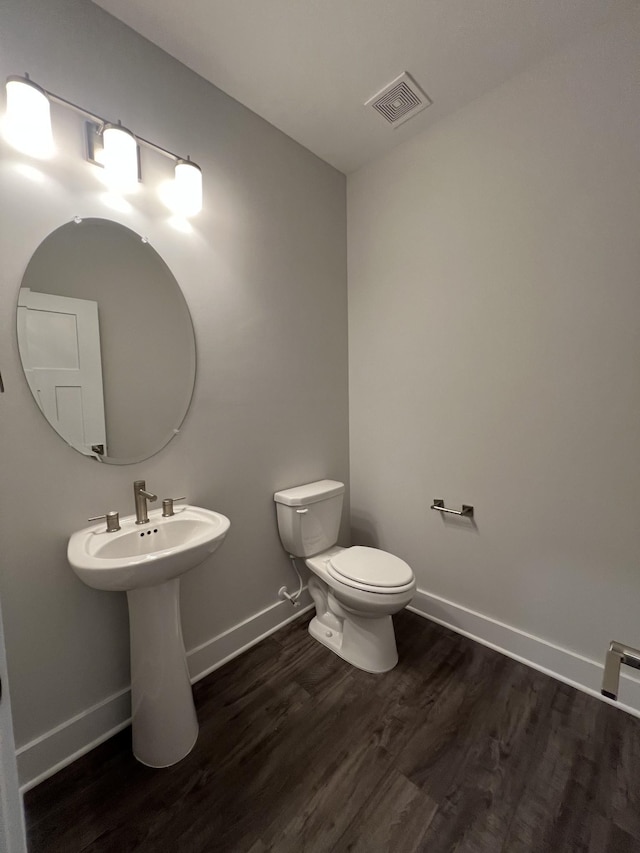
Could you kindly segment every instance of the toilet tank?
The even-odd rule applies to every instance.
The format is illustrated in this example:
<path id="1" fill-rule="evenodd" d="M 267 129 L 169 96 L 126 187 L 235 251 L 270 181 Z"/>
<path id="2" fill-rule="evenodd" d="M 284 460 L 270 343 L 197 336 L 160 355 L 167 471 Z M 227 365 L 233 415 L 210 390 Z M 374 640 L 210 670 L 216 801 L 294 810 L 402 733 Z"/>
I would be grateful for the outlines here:
<path id="1" fill-rule="evenodd" d="M 280 491 L 273 494 L 276 503 L 279 534 L 283 545 L 289 554 L 300 557 L 308 557 L 313 556 L 331 547 L 337 542 L 345 487 L 342 482 L 326 479 Z"/>

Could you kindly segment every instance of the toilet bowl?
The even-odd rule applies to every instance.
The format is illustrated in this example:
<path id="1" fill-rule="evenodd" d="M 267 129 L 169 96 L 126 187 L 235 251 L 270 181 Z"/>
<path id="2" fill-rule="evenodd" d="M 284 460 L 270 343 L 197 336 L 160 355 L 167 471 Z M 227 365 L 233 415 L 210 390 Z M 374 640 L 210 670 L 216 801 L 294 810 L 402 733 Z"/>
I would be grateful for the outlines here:
<path id="1" fill-rule="evenodd" d="M 371 672 L 384 672 L 393 668 L 398 660 L 392 616 L 411 602 L 415 589 L 415 579 L 409 566 L 397 557 L 377 549 L 355 546 L 347 549 L 336 547 L 307 559 L 305 563 L 313 573 L 309 583 L 309 589 L 316 608 L 316 614 L 308 629 L 312 636 L 356 667 Z M 375 568 L 374 580 L 384 580 L 384 585 L 364 581 L 368 567 Z"/>
<path id="2" fill-rule="evenodd" d="M 366 671 L 378 673 L 392 669 L 398 660 L 392 616 L 412 600 L 416 584 L 412 569 L 399 558 L 382 550 L 360 546 L 345 548 L 336 545 L 345 485 L 337 481 L 323 480 L 278 492 L 274 496 L 277 506 L 279 532 L 283 545 L 290 555 L 303 558 L 312 573 L 309 583 L 309 590 L 316 608 L 316 613 L 309 626 L 311 636 L 353 665 Z"/>

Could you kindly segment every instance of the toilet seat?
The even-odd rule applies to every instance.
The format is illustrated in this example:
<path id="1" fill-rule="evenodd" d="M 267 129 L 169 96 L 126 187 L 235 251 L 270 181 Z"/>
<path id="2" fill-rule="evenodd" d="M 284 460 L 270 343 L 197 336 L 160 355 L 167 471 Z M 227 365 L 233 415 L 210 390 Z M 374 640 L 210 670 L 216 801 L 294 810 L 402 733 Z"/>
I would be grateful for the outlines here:
<path id="1" fill-rule="evenodd" d="M 394 555 L 379 549 L 361 546 L 354 546 L 340 551 L 329 559 L 327 565 L 328 574 L 335 580 L 349 587 L 379 594 L 404 592 L 413 588 L 415 584 L 414 574 L 408 564 Z"/>

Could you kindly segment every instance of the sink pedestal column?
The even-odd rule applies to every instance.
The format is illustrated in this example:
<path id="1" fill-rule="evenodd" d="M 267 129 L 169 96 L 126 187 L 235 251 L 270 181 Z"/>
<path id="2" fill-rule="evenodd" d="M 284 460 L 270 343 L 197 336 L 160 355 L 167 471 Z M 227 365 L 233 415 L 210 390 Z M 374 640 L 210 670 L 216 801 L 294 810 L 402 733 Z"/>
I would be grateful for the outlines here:
<path id="1" fill-rule="evenodd" d="M 179 761 L 189 753 L 195 744 L 198 734 L 198 725 L 188 671 L 181 627 L 179 604 L 179 577 L 158 585 L 127 591 L 130 624 L 132 698 L 132 734 L 134 755 L 143 764 L 153 767 L 167 767 Z"/>

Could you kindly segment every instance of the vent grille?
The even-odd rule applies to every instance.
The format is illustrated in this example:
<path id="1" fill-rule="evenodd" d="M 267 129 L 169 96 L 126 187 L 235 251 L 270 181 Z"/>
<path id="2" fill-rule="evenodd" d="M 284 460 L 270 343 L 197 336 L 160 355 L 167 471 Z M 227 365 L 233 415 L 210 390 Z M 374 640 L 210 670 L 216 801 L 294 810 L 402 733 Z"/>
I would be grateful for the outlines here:
<path id="1" fill-rule="evenodd" d="M 406 71 L 404 72 L 365 103 L 365 106 L 370 106 L 390 124 L 396 127 L 408 120 L 431 104 L 431 100 Z"/>

